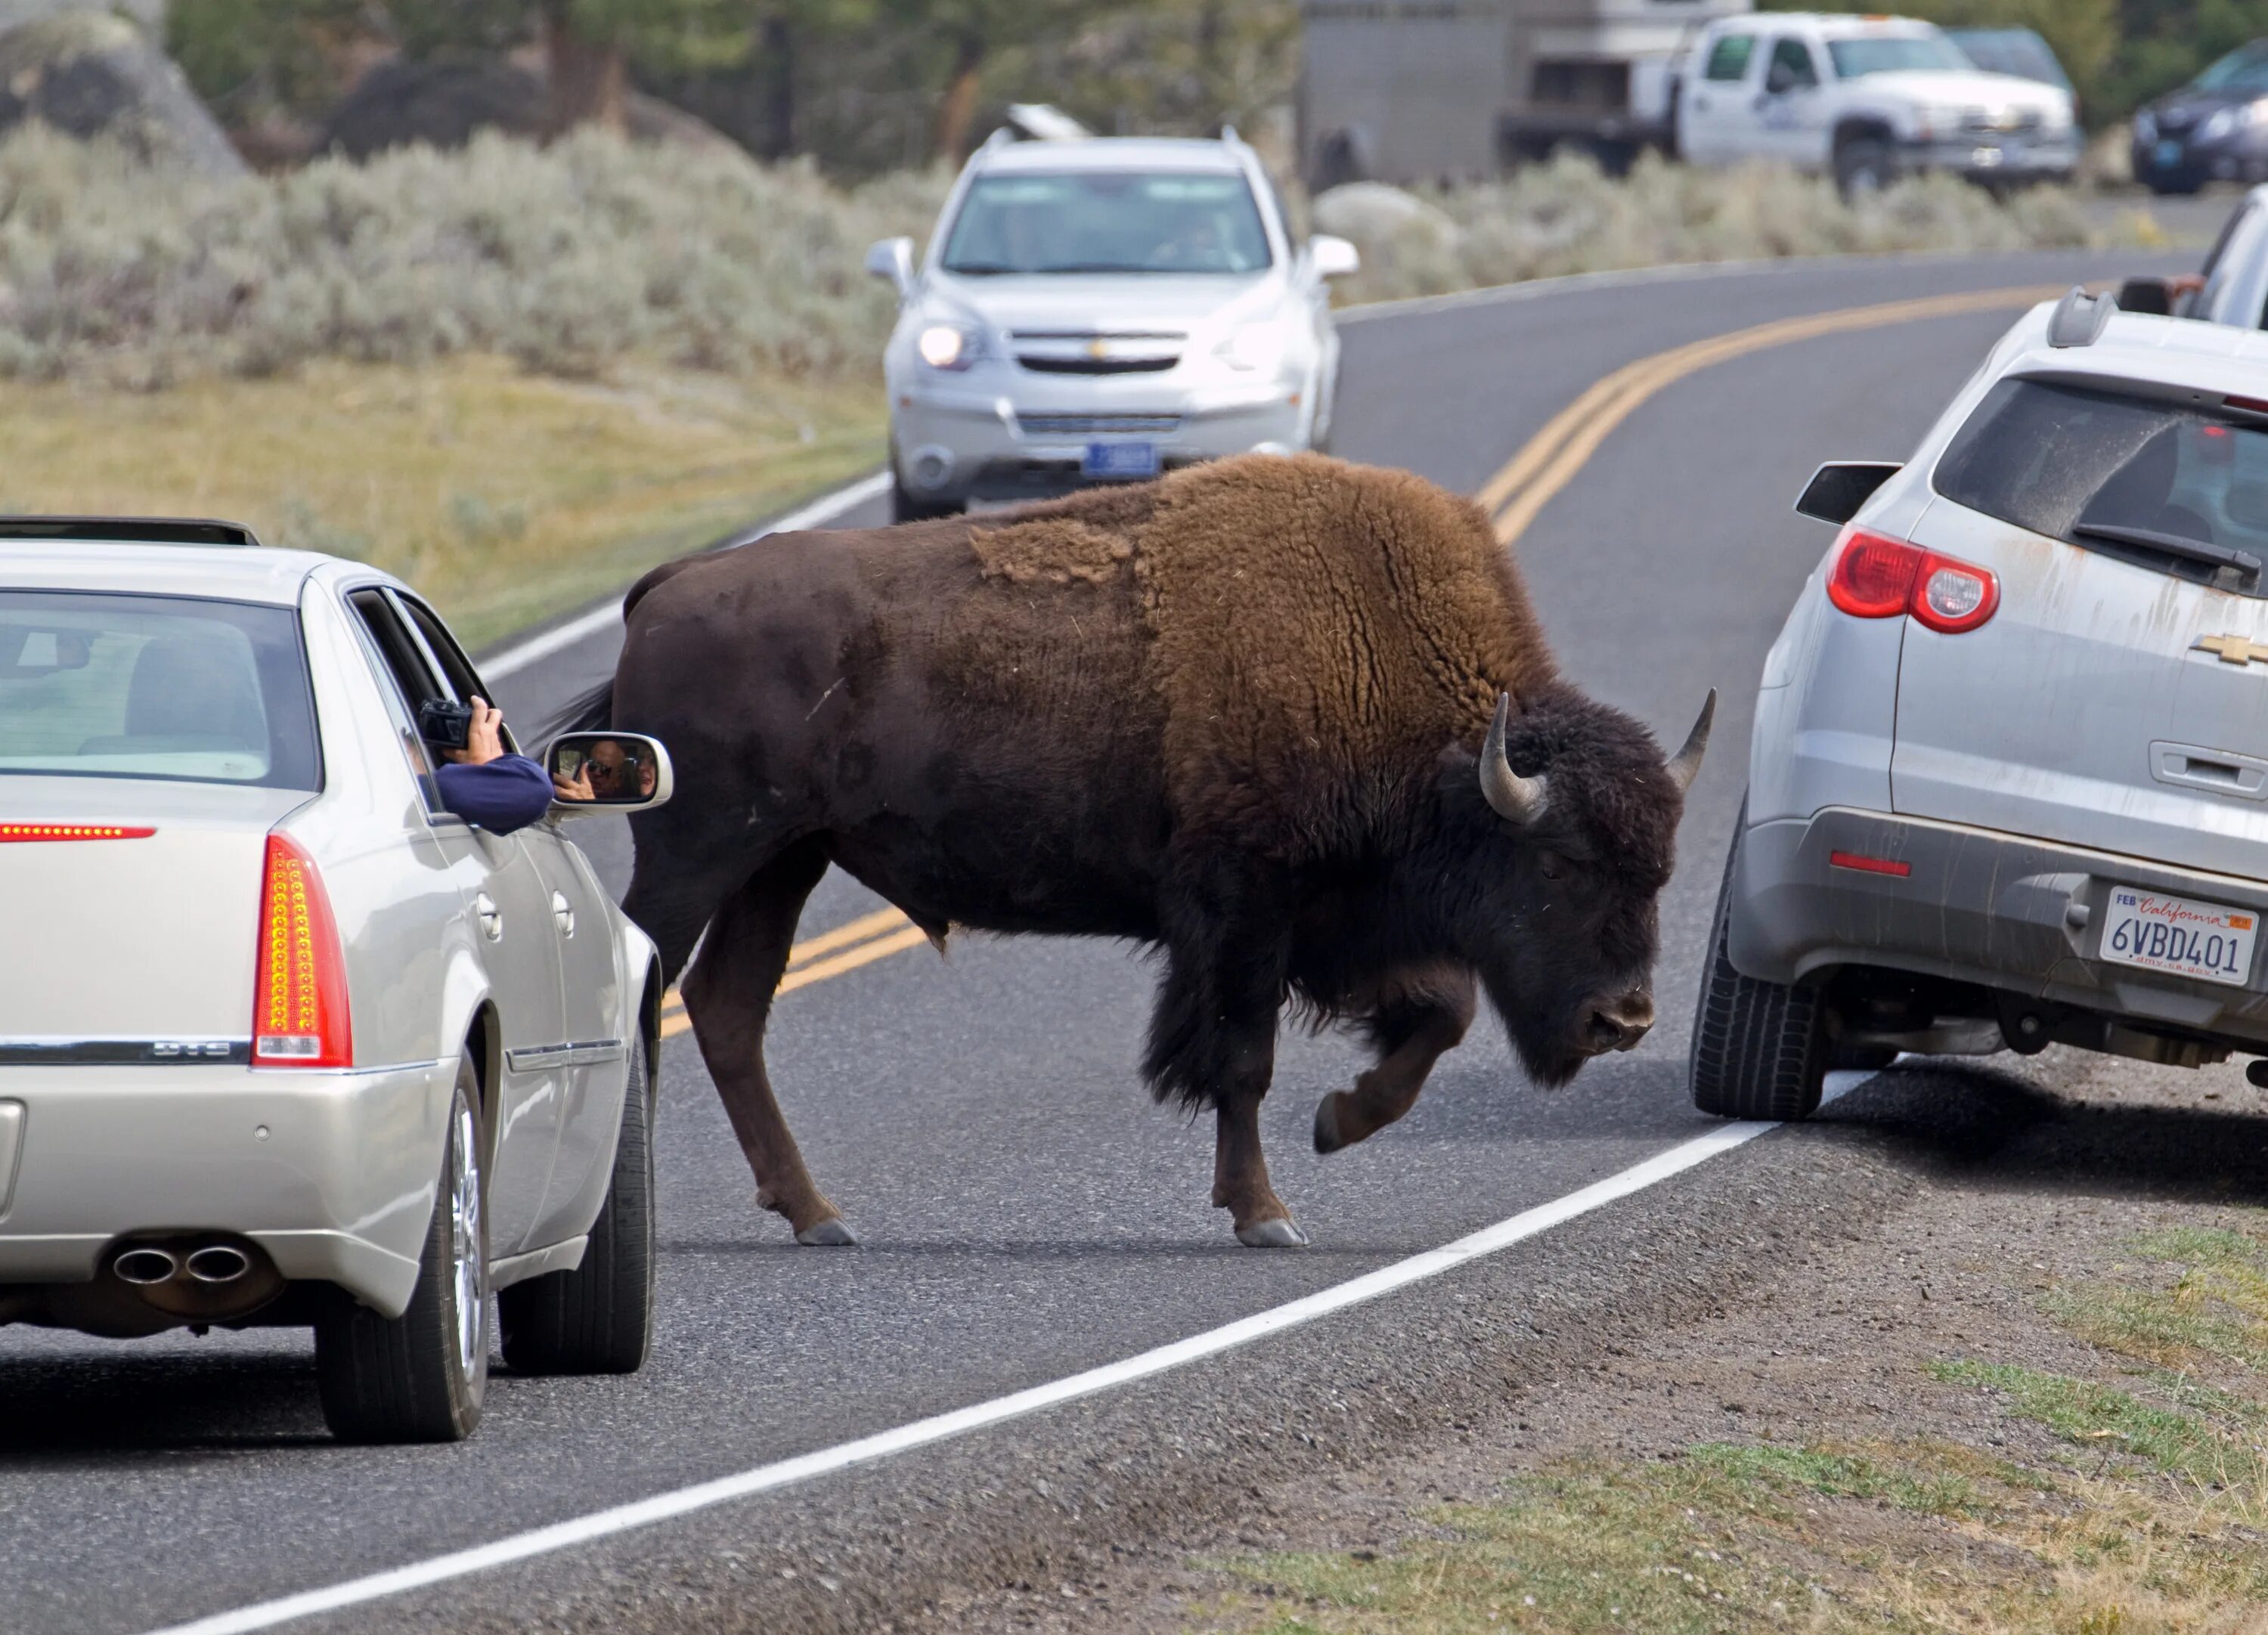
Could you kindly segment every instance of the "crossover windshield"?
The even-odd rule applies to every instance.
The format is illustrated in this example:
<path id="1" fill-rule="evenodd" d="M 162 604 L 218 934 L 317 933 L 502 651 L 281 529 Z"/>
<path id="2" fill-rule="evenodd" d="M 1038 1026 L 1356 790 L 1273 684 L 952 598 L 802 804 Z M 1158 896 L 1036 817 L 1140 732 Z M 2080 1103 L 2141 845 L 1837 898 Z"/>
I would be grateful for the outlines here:
<path id="1" fill-rule="evenodd" d="M 2183 578 L 2255 596 L 2263 593 L 2262 567 L 2268 560 L 2268 428 L 2244 416 L 2223 418 L 2169 402 L 2016 378 L 1996 386 L 1948 449 L 1935 475 L 1936 491 L 1948 500 L 2024 528 Z"/>
<path id="2" fill-rule="evenodd" d="M 1878 73 L 1904 71 L 1969 71 L 1973 65 L 1950 41 L 1936 34 L 1860 37 L 1830 41 L 1829 49 L 1837 77 L 1848 80 Z"/>
<path id="3" fill-rule="evenodd" d="M 950 231 L 942 261 L 944 270 L 965 276 L 1104 274 L 1240 275 L 1257 272 L 1270 265 L 1271 254 L 1257 207 L 1244 177 L 1234 173 L 1107 172 L 982 175 L 972 183 Z"/>
<path id="4" fill-rule="evenodd" d="M 2240 92 L 2268 89 L 2268 49 L 2256 43 L 2240 48 L 2213 63 L 2192 82 L 2192 88 L 2205 91 Z"/>
<path id="5" fill-rule="evenodd" d="M 296 615 L 291 608 L 190 598 L 0 590 L 0 774 L 150 778 L 314 790 L 321 785 L 312 698 Z"/>

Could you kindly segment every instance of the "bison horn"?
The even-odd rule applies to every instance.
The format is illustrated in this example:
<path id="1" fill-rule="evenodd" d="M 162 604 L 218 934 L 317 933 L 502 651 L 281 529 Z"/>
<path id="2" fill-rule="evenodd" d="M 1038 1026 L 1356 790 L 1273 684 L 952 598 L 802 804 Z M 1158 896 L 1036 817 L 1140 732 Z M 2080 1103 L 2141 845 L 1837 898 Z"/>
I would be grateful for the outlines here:
<path id="1" fill-rule="evenodd" d="M 1522 777 L 1511 767 L 1506 748 L 1506 727 L 1511 706 L 1509 694 L 1502 694 L 1488 733 L 1478 767 L 1481 789 L 1490 806 L 1507 821 L 1524 828 L 1543 814 L 1549 798 L 1546 776 Z"/>
<path id="2" fill-rule="evenodd" d="M 1682 793 L 1690 791 L 1701 765 L 1711 733 L 1717 699 L 1717 690 L 1712 688 L 1684 745 L 1668 765 L 1668 774 Z"/>

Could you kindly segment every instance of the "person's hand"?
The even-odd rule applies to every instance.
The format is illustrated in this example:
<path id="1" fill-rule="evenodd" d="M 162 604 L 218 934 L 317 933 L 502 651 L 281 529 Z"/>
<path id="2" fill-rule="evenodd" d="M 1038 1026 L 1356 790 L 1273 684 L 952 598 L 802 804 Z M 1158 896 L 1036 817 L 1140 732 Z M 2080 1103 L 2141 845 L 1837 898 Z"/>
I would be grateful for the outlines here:
<path id="1" fill-rule="evenodd" d="M 443 750 L 445 756 L 454 763 L 483 765 L 500 758 L 505 753 L 501 738 L 502 712 L 476 695 L 468 700 L 472 713 L 468 725 L 466 748 Z"/>
<path id="2" fill-rule="evenodd" d="M 589 775 L 590 762 L 586 759 L 581 762 L 571 778 L 557 771 L 552 772 L 552 779 L 556 798 L 565 801 L 589 802 L 595 799 Z"/>

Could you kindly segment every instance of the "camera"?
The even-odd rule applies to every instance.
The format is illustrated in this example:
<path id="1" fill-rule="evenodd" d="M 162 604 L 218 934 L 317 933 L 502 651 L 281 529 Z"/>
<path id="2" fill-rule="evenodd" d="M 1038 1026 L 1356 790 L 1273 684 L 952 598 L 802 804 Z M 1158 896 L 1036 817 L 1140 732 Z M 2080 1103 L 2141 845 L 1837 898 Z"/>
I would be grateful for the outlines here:
<path id="1" fill-rule="evenodd" d="M 467 748 L 473 711 L 469 705 L 440 699 L 423 702 L 418 711 L 417 725 L 420 735 L 430 744 L 438 748 L 460 750 Z"/>

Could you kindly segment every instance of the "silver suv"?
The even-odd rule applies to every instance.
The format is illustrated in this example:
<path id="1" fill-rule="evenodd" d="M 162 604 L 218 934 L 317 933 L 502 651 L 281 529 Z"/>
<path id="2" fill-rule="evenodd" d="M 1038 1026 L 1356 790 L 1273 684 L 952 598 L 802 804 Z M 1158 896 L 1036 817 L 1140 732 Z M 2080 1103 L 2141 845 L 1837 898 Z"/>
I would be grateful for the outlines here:
<path id="1" fill-rule="evenodd" d="M 971 501 L 1042 497 L 1089 482 L 1146 479 L 1171 468 L 1246 451 L 1289 453 L 1323 446 L 1330 423 L 1339 351 L 1326 281 L 1357 270 L 1354 247 L 1325 235 L 1295 245 L 1281 201 L 1256 155 L 1231 131 L 1217 141 L 1107 138 L 1025 142 L 997 137 L 970 159 L 947 202 L 918 269 L 909 238 L 875 244 L 865 265 L 898 289 L 902 306 L 884 360 L 890 402 L 894 517 L 900 521 L 959 512 Z"/>
<path id="2" fill-rule="evenodd" d="M 1691 1091 L 1704 1110 L 1742 1116 L 1801 1117 L 1815 1108 L 1828 1068 L 1883 1066 L 1896 1053 L 2033 1052 L 2056 1042 L 2179 1066 L 2268 1055 L 2268 976 L 2258 935 L 2268 887 L 2268 335 L 2117 311 L 2077 292 L 2018 321 L 1904 465 L 1825 467 L 1798 509 L 1843 526 L 1764 662 L 1743 819 L 1728 864 L 1693 1038 Z"/>

